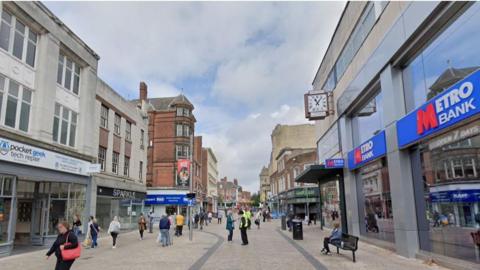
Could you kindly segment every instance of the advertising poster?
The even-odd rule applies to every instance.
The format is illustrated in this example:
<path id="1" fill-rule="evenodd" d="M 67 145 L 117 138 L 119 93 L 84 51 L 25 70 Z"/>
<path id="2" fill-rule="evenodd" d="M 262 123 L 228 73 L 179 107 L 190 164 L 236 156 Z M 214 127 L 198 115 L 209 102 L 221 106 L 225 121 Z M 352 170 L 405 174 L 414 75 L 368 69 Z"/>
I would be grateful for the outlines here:
<path id="1" fill-rule="evenodd" d="M 187 159 L 181 159 L 177 161 L 177 184 L 178 186 L 187 187 L 189 186 L 189 183 L 191 174 L 190 169 L 191 161 Z"/>

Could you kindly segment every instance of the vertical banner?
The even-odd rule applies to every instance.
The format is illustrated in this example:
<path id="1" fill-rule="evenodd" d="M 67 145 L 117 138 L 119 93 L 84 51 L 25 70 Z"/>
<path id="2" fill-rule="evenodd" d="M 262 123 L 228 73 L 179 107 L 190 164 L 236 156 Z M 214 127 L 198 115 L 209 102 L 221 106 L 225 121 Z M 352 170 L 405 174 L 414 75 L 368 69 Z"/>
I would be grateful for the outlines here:
<path id="1" fill-rule="evenodd" d="M 178 186 L 189 187 L 190 175 L 191 177 L 190 167 L 191 161 L 187 159 L 181 159 L 177 161 L 177 184 Z"/>

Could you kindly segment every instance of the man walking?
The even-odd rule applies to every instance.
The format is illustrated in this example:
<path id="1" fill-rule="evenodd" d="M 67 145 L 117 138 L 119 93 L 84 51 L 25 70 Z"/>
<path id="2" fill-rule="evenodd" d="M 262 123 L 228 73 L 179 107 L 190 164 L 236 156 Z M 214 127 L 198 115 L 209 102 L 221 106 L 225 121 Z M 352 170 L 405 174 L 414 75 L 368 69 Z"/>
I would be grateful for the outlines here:
<path id="1" fill-rule="evenodd" d="M 240 221 L 239 228 L 241 233 L 242 245 L 248 245 L 248 241 L 247 230 L 248 227 L 246 214 L 241 210 L 240 209 L 239 215 L 241 216 Z"/>
<path id="2" fill-rule="evenodd" d="M 221 210 L 219 210 L 217 214 L 217 219 L 218 219 L 217 223 L 220 224 L 222 223 L 223 214 Z"/>
<path id="3" fill-rule="evenodd" d="M 184 216 L 180 213 L 175 217 L 176 221 L 176 232 L 175 234 L 177 237 L 182 235 L 182 233 L 184 222 Z"/>
<path id="4" fill-rule="evenodd" d="M 170 237 L 169 233 L 170 225 L 170 221 L 166 215 L 162 215 L 162 218 L 160 219 L 159 226 L 161 236 L 160 239 L 161 244 L 162 242 L 162 247 L 168 246 L 170 242 L 169 236 Z"/>

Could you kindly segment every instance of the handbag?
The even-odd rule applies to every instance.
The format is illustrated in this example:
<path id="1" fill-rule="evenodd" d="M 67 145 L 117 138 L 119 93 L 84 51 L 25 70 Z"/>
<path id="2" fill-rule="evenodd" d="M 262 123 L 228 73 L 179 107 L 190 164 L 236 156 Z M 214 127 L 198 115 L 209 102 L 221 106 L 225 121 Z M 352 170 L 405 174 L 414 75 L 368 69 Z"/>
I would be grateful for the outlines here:
<path id="1" fill-rule="evenodd" d="M 62 260 L 65 261 L 69 261 L 74 260 L 80 257 L 81 253 L 81 246 L 79 243 L 76 248 L 70 249 L 63 249 L 61 250 Z M 67 237 L 66 241 L 64 245 L 68 245 L 72 243 L 68 242 L 69 233 L 67 236 Z"/>

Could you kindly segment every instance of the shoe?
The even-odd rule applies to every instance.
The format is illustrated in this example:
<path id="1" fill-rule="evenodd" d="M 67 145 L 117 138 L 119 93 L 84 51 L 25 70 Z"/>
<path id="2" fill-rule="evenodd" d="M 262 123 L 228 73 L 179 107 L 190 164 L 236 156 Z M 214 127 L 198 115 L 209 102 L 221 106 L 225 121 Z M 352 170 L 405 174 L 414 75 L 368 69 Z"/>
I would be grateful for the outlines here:
<path id="1" fill-rule="evenodd" d="M 243 243 L 240 245 L 245 246 L 248 244 Z"/>
<path id="2" fill-rule="evenodd" d="M 116 249 L 116 246 L 113 246 L 112 249 Z"/>

